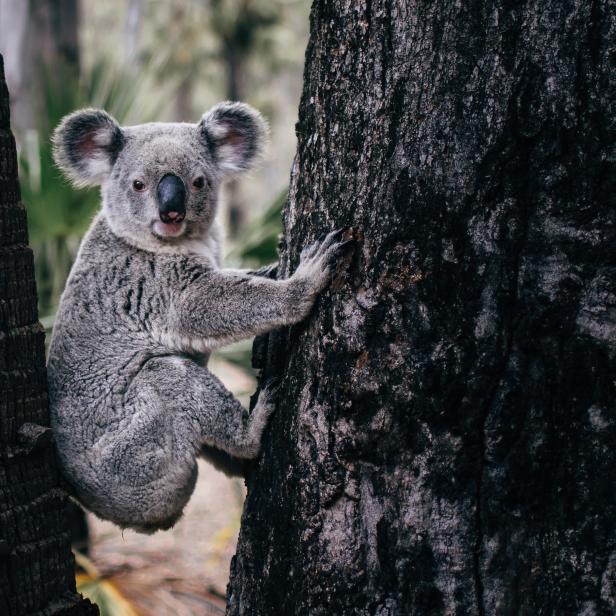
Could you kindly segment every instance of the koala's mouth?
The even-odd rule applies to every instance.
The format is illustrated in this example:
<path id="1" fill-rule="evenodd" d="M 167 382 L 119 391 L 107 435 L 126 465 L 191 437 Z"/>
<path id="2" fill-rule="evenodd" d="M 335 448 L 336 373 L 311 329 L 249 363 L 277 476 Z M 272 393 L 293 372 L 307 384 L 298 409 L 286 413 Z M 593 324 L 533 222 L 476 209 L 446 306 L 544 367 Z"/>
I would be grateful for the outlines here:
<path id="1" fill-rule="evenodd" d="M 152 233 L 160 239 L 176 238 L 182 235 L 185 231 L 186 227 L 186 221 L 176 222 L 163 222 L 159 220 L 154 222 L 152 226 Z"/>

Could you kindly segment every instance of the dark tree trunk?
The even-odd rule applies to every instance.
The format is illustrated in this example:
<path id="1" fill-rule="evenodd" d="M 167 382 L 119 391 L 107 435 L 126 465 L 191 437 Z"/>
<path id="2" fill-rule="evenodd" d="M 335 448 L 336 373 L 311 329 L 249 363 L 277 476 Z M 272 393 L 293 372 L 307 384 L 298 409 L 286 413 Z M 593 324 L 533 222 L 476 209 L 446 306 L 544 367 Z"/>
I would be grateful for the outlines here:
<path id="1" fill-rule="evenodd" d="M 4 79 L 3 62 L 0 55 L 0 613 L 9 616 L 61 615 L 81 616 L 98 614 L 98 609 L 75 592 L 74 562 L 70 549 L 70 538 L 66 516 L 67 496 L 60 486 L 48 424 L 46 375 L 44 349 L 44 331 L 38 322 L 37 302 L 32 253 L 27 244 L 26 212 L 20 201 L 15 144 L 9 126 L 8 93 Z"/>
<path id="2" fill-rule="evenodd" d="M 616 613 L 616 227 L 615 110 L 616 10 L 610 0 L 579 0 L 440 2 L 334 0 L 314 3 L 290 199 L 284 215 L 286 244 L 281 255 L 281 276 L 297 267 L 299 249 L 329 229 L 351 225 L 358 243 L 347 275 L 339 274 L 306 323 L 271 337 L 264 361 L 264 374 L 281 376 L 279 409 L 266 433 L 263 454 L 251 480 L 227 597 L 232 615 L 611 614 Z"/>

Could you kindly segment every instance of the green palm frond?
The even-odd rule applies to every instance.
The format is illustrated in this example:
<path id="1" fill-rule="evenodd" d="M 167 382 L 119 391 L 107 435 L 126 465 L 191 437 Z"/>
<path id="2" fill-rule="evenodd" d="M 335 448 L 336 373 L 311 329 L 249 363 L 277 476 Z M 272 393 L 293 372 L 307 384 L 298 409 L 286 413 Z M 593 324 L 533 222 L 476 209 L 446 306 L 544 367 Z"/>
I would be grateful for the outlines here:
<path id="1" fill-rule="evenodd" d="M 284 189 L 279 195 L 264 211 L 261 215 L 252 220 L 240 233 L 234 241 L 233 245 L 227 254 L 227 259 L 242 263 L 244 267 L 257 267 L 274 262 L 277 257 L 277 248 L 280 234 L 282 230 L 281 215 L 282 209 L 288 198 L 288 189 Z"/>
<path id="2" fill-rule="evenodd" d="M 40 313 L 45 316 L 54 310 L 76 252 L 79 239 L 87 228 L 100 203 L 98 189 L 74 189 L 53 164 L 51 137 L 54 128 L 66 114 L 83 107 L 103 107 L 122 124 L 151 121 L 161 113 L 164 101 L 170 99 L 167 95 L 177 84 L 170 82 L 164 90 L 153 84 L 152 70 L 142 67 L 136 74 L 129 68 L 119 67 L 105 61 L 99 61 L 81 75 L 47 72 L 43 81 L 44 112 L 39 119 L 38 126 L 27 131 L 21 137 L 19 161 L 22 198 L 27 205 L 30 241 L 34 251 L 39 293 Z"/>

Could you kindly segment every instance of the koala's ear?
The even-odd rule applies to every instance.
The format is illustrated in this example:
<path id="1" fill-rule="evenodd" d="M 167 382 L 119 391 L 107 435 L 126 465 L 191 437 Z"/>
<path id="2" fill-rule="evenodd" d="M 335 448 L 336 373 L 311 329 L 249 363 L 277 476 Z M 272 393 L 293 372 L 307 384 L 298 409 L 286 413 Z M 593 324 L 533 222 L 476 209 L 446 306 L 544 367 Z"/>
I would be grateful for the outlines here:
<path id="1" fill-rule="evenodd" d="M 210 149 L 222 174 L 232 174 L 246 170 L 255 162 L 264 147 L 267 136 L 267 123 L 258 111 L 246 104 L 234 102 L 224 102 L 218 104 L 202 116 L 198 126 Z"/>
<path id="2" fill-rule="evenodd" d="M 117 157 L 124 144 L 124 136 L 121 129 L 115 119 L 106 112 L 98 109 L 83 109 L 64 117 L 60 124 L 55 130 L 52 138 L 53 146 L 53 154 L 56 164 L 76 186 L 99 185 L 110 172 Z"/>

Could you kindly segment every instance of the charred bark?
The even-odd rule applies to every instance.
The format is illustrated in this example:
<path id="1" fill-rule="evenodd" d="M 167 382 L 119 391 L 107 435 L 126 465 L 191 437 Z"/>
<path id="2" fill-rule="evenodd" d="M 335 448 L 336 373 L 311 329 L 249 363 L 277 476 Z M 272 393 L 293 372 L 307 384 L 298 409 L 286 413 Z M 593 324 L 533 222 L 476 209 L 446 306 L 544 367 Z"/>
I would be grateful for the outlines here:
<path id="1" fill-rule="evenodd" d="M 434 2 L 334 0 L 313 5 L 289 203 L 284 215 L 286 241 L 281 253 L 281 277 L 295 270 L 301 247 L 328 230 L 350 225 L 358 242 L 350 267 L 319 300 L 309 321 L 270 337 L 263 365 L 265 375 L 281 377 L 279 408 L 266 434 L 262 457 L 252 476 L 228 593 L 229 615 L 612 614 L 616 611 L 616 289 L 615 54 L 616 20 L 614 4 L 606 0 Z"/>
<path id="2" fill-rule="evenodd" d="M 32 253 L 27 244 L 26 212 L 20 200 L 14 139 L 9 127 L 9 104 L 2 59 L 0 55 L 0 613 L 9 616 L 61 615 L 82 616 L 99 614 L 96 607 L 75 592 L 74 562 L 70 549 L 70 536 L 66 514 L 67 496 L 60 486 L 51 439 L 47 408 L 47 391 L 44 346 L 44 331 L 38 321 L 36 289 Z"/>

